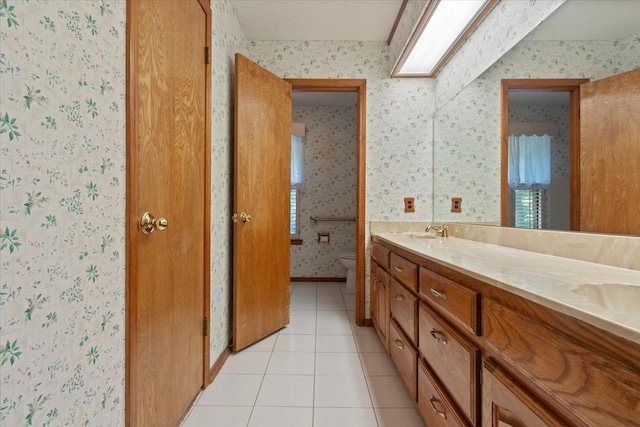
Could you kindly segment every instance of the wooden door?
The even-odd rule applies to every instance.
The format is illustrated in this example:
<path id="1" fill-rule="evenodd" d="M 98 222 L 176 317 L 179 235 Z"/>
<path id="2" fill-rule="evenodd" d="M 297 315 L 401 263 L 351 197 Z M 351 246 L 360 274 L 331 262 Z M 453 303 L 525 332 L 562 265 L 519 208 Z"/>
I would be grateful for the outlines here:
<path id="1" fill-rule="evenodd" d="M 234 182 L 234 211 L 237 216 L 234 228 L 233 332 L 233 350 L 237 351 L 288 325 L 290 296 L 289 287 L 290 249 L 289 214 L 291 126 L 291 85 L 241 55 L 236 53 L 235 64 L 235 117 Z"/>
<path id="2" fill-rule="evenodd" d="M 640 181 L 639 177 L 640 165 L 640 70 L 635 70 L 582 85 L 581 90 L 580 189 L 580 230 L 585 231 L 640 235 Z"/>
<path id="3" fill-rule="evenodd" d="M 127 1 L 128 46 L 127 159 L 127 218 L 127 357 L 126 402 L 127 424 L 131 426 L 172 426 L 177 424 L 204 384 L 204 367 L 208 365 L 208 352 L 203 330 L 203 319 L 208 298 L 209 168 L 208 115 L 209 67 L 205 63 L 205 49 L 210 39 L 210 9 L 207 1 L 190 0 L 186 1 Z M 149 235 L 143 232 L 141 217 L 147 211 L 156 217 L 155 223 L 149 225 Z M 167 219 L 166 230 L 163 225 L 161 218 Z"/>

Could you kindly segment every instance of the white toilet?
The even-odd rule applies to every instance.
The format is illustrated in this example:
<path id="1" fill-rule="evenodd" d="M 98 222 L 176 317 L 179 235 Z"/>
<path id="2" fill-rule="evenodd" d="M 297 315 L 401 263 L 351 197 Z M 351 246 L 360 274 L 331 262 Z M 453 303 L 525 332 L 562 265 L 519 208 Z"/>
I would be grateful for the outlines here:
<path id="1" fill-rule="evenodd" d="M 356 255 L 354 251 L 349 253 L 343 253 L 339 255 L 339 260 L 347 269 L 346 287 L 345 292 L 348 293 L 355 293 L 355 277 Z"/>

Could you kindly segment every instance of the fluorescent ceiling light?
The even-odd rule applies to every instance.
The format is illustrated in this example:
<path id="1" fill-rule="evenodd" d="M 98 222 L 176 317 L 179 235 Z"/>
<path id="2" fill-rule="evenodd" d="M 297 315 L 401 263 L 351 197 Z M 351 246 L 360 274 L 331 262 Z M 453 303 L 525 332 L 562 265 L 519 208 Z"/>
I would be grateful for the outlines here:
<path id="1" fill-rule="evenodd" d="M 485 6 L 492 2 L 488 0 L 440 0 L 431 11 L 422 25 L 418 38 L 413 40 L 407 48 L 409 52 L 403 55 L 403 61 L 395 76 L 430 76 L 435 73 L 443 59 L 455 45 L 472 23 L 476 24 L 480 22 L 473 22 L 475 18 L 479 16 Z"/>

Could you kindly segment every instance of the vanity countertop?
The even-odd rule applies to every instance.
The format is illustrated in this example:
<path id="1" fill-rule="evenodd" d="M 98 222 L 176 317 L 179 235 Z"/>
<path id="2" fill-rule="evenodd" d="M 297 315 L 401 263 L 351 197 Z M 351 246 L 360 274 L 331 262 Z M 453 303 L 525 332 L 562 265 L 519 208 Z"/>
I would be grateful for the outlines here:
<path id="1" fill-rule="evenodd" d="M 376 237 L 474 278 L 590 324 L 640 345 L 640 271 L 621 268 L 500 246 L 453 237 L 439 237 L 429 236 L 425 233 L 380 231 L 371 234 Z"/>

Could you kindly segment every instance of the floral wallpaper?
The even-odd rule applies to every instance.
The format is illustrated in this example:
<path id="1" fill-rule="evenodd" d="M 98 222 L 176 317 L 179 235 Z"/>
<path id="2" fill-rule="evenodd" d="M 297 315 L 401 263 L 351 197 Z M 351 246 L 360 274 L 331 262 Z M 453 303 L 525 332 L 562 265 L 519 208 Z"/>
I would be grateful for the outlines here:
<path id="1" fill-rule="evenodd" d="M 310 216 L 337 217 L 356 217 L 357 143 L 357 111 L 355 106 L 301 106 L 293 105 L 292 121 L 296 123 L 304 123 L 306 127 L 306 134 L 304 142 L 304 154 L 305 180 L 301 188 L 298 202 L 301 240 L 303 245 L 291 245 L 291 277 L 346 277 L 346 269 L 338 259 L 339 254 L 347 252 L 355 252 L 356 242 L 355 222 L 324 222 L 314 223 L 310 221 Z M 317 235 L 319 231 L 330 231 L 330 245 L 317 244 Z"/>
<path id="2" fill-rule="evenodd" d="M 233 102 L 234 56 L 237 51 L 246 55 L 247 43 L 233 8 L 228 0 L 211 1 L 212 13 L 212 75 L 211 186 L 211 232 L 210 343 L 211 365 L 215 363 L 218 357 L 228 345 L 231 334 L 231 291 L 232 243 L 233 239 L 231 217 L 233 207 L 232 203 L 233 137 Z"/>
<path id="3" fill-rule="evenodd" d="M 500 80 L 504 78 L 582 78 L 597 79 L 629 70 L 640 66 L 636 53 L 640 47 L 640 38 L 637 34 L 621 41 L 522 41 L 449 102 L 439 109 L 435 115 L 434 145 L 436 168 L 434 186 L 435 219 L 458 221 L 499 221 L 500 183 Z M 454 214 L 449 211 L 451 197 L 463 197 L 462 213 Z"/>
<path id="4" fill-rule="evenodd" d="M 124 423 L 124 329 L 125 100 L 125 2 L 108 0 L 81 2 L 1 0 L 0 11 L 0 426 L 68 426 L 91 425 L 118 426 Z"/>

